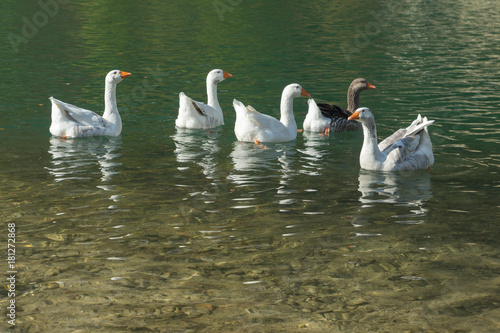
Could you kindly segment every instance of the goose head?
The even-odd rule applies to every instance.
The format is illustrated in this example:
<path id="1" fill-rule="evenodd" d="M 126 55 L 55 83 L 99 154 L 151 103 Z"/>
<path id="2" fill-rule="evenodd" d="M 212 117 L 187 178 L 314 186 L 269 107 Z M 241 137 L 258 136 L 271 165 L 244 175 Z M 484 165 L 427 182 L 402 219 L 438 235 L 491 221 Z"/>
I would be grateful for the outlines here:
<path id="1" fill-rule="evenodd" d="M 215 69 L 211 71 L 210 71 L 207 76 L 207 82 L 214 83 L 212 84 L 217 84 L 227 78 L 232 77 L 232 75 L 220 69 Z"/>
<path id="2" fill-rule="evenodd" d="M 109 72 L 106 77 L 106 82 L 108 83 L 112 83 L 116 84 L 120 82 L 126 77 L 130 76 L 132 74 L 130 73 L 118 70 L 113 70 Z"/>
<path id="3" fill-rule="evenodd" d="M 360 107 L 362 108 L 358 108 L 348 119 L 349 120 L 355 120 L 363 123 L 369 120 L 373 120 L 375 118 L 374 117 L 369 108 L 365 107 Z"/>
<path id="4" fill-rule="evenodd" d="M 294 84 L 290 84 L 284 88 L 283 95 L 285 96 L 289 96 L 293 98 L 301 96 L 310 98 L 311 96 L 308 92 L 303 89 L 301 85 L 296 83 L 292 83 Z"/>
<path id="5" fill-rule="evenodd" d="M 376 89 L 376 88 L 373 84 L 369 83 L 366 79 L 362 78 L 358 78 L 358 79 L 353 80 L 349 88 L 349 90 L 360 92 L 367 89 Z"/>

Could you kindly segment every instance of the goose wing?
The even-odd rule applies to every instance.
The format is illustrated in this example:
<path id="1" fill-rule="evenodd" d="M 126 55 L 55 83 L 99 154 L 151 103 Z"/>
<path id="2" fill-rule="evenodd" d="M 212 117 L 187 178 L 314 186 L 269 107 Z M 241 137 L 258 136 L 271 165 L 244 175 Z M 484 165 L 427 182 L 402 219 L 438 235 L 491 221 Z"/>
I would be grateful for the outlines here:
<path id="1" fill-rule="evenodd" d="M 381 152 L 386 152 L 392 145 L 406 136 L 419 132 L 422 128 L 427 126 L 433 123 L 435 121 L 428 121 L 427 118 L 422 118 L 420 113 L 417 118 L 406 128 L 400 129 L 379 143 L 378 146 Z"/>
<path id="2" fill-rule="evenodd" d="M 63 117 L 81 126 L 85 126 L 106 127 L 106 122 L 101 116 L 96 113 L 92 111 L 81 108 L 68 103 L 63 102 L 52 97 L 50 99 L 59 109 Z"/>
<path id="3" fill-rule="evenodd" d="M 236 112 L 235 133 L 239 141 L 253 142 L 257 140 L 263 142 L 274 142 L 291 140 L 289 131 L 282 123 L 275 118 L 261 113 L 251 106 L 245 106 L 240 101 L 234 100 L 233 105 Z"/>
<path id="4" fill-rule="evenodd" d="M 340 118 L 348 120 L 348 117 L 352 115 L 352 112 L 334 105 L 327 103 L 317 103 L 317 105 L 321 111 L 322 115 L 329 118 L 333 119 Z"/>
<path id="5" fill-rule="evenodd" d="M 435 120 L 430 121 L 425 118 L 419 119 L 419 123 L 413 123 L 405 130 L 406 132 L 405 136 L 386 149 L 385 153 L 387 154 L 386 163 L 394 166 L 394 169 L 401 170 L 405 170 L 424 169 L 430 166 L 434 163 L 434 157 L 432 151 L 432 144 L 427 130 L 427 126 L 431 125 Z"/>
<path id="6" fill-rule="evenodd" d="M 277 137 L 288 136 L 289 132 L 287 128 L 277 119 L 271 116 L 261 113 L 251 106 L 249 104 L 246 108 L 248 111 L 248 115 L 249 119 L 253 125 L 259 129 L 259 132 L 268 133 L 273 136 Z"/>
<path id="7" fill-rule="evenodd" d="M 179 95 L 179 111 L 175 126 L 183 128 L 213 128 L 224 124 L 223 120 L 214 108 L 204 103 L 193 100 L 182 92 Z"/>

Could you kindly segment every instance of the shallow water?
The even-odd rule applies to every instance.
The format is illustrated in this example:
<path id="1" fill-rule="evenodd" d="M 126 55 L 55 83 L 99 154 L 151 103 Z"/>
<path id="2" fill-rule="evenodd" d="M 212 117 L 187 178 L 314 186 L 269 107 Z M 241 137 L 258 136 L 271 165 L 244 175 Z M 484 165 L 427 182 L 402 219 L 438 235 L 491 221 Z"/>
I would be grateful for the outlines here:
<path id="1" fill-rule="evenodd" d="M 58 6 L 26 41 L 15 47 L 9 41 L 0 46 L 4 82 L 0 118 L 0 204 L 6 244 L 8 223 L 16 224 L 16 326 L 9 325 L 5 315 L 0 327 L 19 332 L 326 332 L 494 332 L 500 328 L 500 252 L 498 248 L 500 179 L 498 62 L 500 10 L 494 1 L 446 1 L 437 3 L 397 1 L 255 3 L 222 0 L 213 2 L 194 1 L 188 8 L 180 1 L 169 2 L 85 4 L 69 2 Z M 436 162 L 430 171 L 383 173 L 360 170 L 358 160 L 363 133 L 335 133 L 328 137 L 301 132 L 295 141 L 262 146 L 237 142 L 233 130 L 235 118 L 231 103 L 234 97 L 276 117 L 282 88 L 297 81 L 317 100 L 345 105 L 346 88 L 355 77 L 365 77 L 378 88 L 362 93 L 361 103 L 374 111 L 380 138 L 411 122 L 419 113 L 436 121 L 430 128 Z M 96 111 L 102 109 L 103 78 L 108 71 L 116 68 L 133 73 L 117 87 L 118 105 L 125 125 L 121 137 L 60 140 L 50 136 L 50 96 Z M 208 131 L 179 130 L 174 127 L 180 90 L 199 101 L 205 98 L 205 76 L 212 68 L 222 68 L 234 76 L 218 85 L 226 126 Z M 23 22 L 43 18 L 37 2 L 3 1 L 1 35 L 22 34 Z M 300 128 L 307 109 L 306 98 L 295 100 L 295 115 Z M 0 297 L 2 307 L 11 300 L 6 286 Z"/>

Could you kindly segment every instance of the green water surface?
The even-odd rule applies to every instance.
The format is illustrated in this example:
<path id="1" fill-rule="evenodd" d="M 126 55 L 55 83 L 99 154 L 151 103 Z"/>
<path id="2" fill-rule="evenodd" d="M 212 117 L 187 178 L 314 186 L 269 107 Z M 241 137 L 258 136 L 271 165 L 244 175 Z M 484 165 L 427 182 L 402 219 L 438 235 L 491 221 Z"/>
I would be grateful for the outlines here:
<path id="1" fill-rule="evenodd" d="M 4 0 L 0 6 L 0 58 L 1 74 L 0 133 L 0 196 L 1 242 L 7 248 L 8 224 L 16 224 L 16 296 L 10 297 L 6 281 L 0 293 L 1 327 L 14 332 L 493 332 L 500 329 L 500 203 L 500 117 L 498 111 L 500 96 L 500 10 L 495 0 L 465 1 L 243 1 L 23 1 Z M 356 77 L 366 77 L 378 89 L 362 92 L 361 104 L 373 110 L 381 139 L 421 115 L 436 121 L 429 129 L 434 147 L 435 163 L 431 170 L 387 174 L 359 170 L 362 132 L 321 135 L 300 132 L 295 141 L 261 146 L 237 142 L 233 130 L 235 116 L 231 101 L 235 98 L 278 118 L 281 90 L 289 83 L 298 82 L 319 102 L 330 102 L 346 107 L 346 87 Z M 123 121 L 123 133 L 117 138 L 58 139 L 50 136 L 50 96 L 100 113 L 103 108 L 104 76 L 113 68 L 133 73 L 117 86 L 118 107 Z M 206 101 L 205 76 L 213 68 L 220 68 L 234 75 L 217 86 L 226 125 L 210 131 L 175 129 L 179 91 L 199 101 Z M 300 129 L 307 110 L 306 98 L 295 100 L 294 111 Z M 6 308 L 12 299 L 16 299 L 16 326 L 9 325 Z M 2 275 L 8 275 L 9 267 L 2 263 Z"/>

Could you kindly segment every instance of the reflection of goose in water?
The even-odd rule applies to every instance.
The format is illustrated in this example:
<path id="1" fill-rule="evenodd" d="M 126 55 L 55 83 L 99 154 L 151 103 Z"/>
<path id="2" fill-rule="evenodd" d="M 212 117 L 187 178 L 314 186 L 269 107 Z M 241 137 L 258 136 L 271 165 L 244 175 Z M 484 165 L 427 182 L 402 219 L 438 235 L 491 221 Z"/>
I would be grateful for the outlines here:
<path id="1" fill-rule="evenodd" d="M 49 152 L 52 156 L 51 166 L 46 168 L 50 174 L 54 175 L 56 181 L 92 179 L 95 172 L 94 166 L 98 166 L 102 175 L 101 179 L 103 183 L 111 180 L 114 175 L 120 173 L 116 168 L 122 164 L 115 161 L 120 154 L 122 140 L 118 137 L 114 138 L 102 137 L 94 137 L 83 139 L 66 140 L 54 137 L 50 138 L 50 145 Z"/>
<path id="2" fill-rule="evenodd" d="M 325 156 L 330 152 L 326 148 L 329 144 L 327 136 L 321 136 L 317 133 L 308 131 L 304 131 L 303 135 L 306 140 L 304 142 L 305 147 L 302 149 L 296 149 L 303 154 L 301 161 L 302 169 L 298 172 L 305 174 L 313 176 L 321 175 L 324 167 Z"/>
<path id="3" fill-rule="evenodd" d="M 236 141 L 232 152 L 230 155 L 232 159 L 234 167 L 234 171 L 229 175 L 229 179 L 238 184 L 266 182 L 263 180 L 270 177 L 279 177 L 283 179 L 289 178 L 295 174 L 292 164 L 293 162 L 293 157 L 296 153 L 293 142 L 270 144 L 265 146 L 261 146 L 250 143 Z M 281 172 L 281 175 L 276 175 L 277 172 Z"/>
<path id="4" fill-rule="evenodd" d="M 215 175 L 218 170 L 219 161 L 216 155 L 221 150 L 218 143 L 222 130 L 221 128 L 216 128 L 209 131 L 200 131 L 190 129 L 176 128 L 176 134 L 172 135 L 176 148 L 174 151 L 178 162 L 183 165 L 178 167 L 179 170 L 183 170 L 189 168 L 189 163 L 194 163 L 202 168 L 203 174 L 210 179 L 216 178 Z"/>
<path id="5" fill-rule="evenodd" d="M 431 175 L 425 171 L 414 171 L 390 173 L 388 172 L 380 172 L 361 170 L 359 177 L 359 185 L 358 189 L 362 194 L 359 200 L 362 204 L 385 203 L 401 203 L 411 205 L 416 204 L 418 205 L 432 197 L 430 182 Z"/>
<path id="6" fill-rule="evenodd" d="M 384 172 L 361 170 L 359 177 L 359 185 L 358 189 L 361 193 L 359 201 L 363 204 L 356 215 L 354 215 L 351 223 L 356 227 L 366 226 L 371 224 L 371 220 L 382 211 L 387 213 L 387 208 L 386 204 L 392 204 L 395 214 L 391 216 L 397 223 L 410 224 L 419 224 L 424 223 L 424 216 L 426 216 L 428 211 L 425 207 L 425 202 L 432 198 L 431 185 L 431 175 L 427 172 L 422 170 L 402 172 Z"/>

